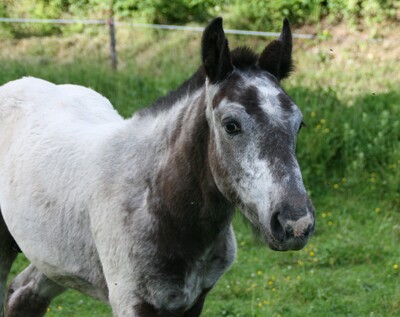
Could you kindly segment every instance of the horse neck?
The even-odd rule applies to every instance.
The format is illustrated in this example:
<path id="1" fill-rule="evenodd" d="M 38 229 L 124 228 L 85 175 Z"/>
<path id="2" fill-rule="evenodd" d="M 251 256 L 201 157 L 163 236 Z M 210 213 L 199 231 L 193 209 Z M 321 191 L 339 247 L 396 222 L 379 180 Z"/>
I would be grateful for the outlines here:
<path id="1" fill-rule="evenodd" d="M 195 94 L 184 99 L 184 104 L 175 105 L 181 110 L 177 111 L 173 106 L 168 114 L 170 122 L 166 125 L 173 128 L 165 128 L 165 144 L 162 163 L 155 175 L 151 188 L 150 212 L 158 218 L 162 233 L 161 242 L 169 242 L 164 247 L 170 245 L 183 244 L 190 248 L 192 254 L 197 245 L 199 252 L 214 242 L 219 234 L 228 228 L 233 214 L 233 207 L 218 190 L 213 179 L 208 160 L 208 148 L 210 140 L 210 132 L 205 113 L 206 106 L 204 88 Z M 172 244 L 170 240 L 175 238 L 177 240 Z M 182 249 L 186 247 L 181 245 Z"/>

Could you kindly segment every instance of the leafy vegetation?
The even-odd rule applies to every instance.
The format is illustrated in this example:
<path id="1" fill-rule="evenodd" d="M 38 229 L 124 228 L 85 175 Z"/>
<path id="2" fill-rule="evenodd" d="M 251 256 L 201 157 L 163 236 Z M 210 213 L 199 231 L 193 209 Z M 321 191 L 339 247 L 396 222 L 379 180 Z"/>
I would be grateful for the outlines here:
<path id="1" fill-rule="evenodd" d="M 30 0 L 20 1 L 4 0 L 0 5 L 0 15 L 9 17 L 44 18 L 63 18 L 74 17 L 103 19 L 109 17 L 112 7 L 117 18 L 152 23 L 181 24 L 196 22 L 203 22 L 215 15 L 224 15 L 230 27 L 261 30 L 273 30 L 278 29 L 283 18 L 288 17 L 292 23 L 300 25 L 314 23 L 318 23 L 323 17 L 332 22 L 346 21 L 352 25 L 363 24 L 372 26 L 385 20 L 398 20 L 399 2 L 395 0 L 365 0 L 361 1 L 331 0 L 278 0 L 274 1 L 266 0 L 250 0 L 246 1 L 230 0 L 177 0 L 173 1 L 165 0 L 116 0 L 112 1 L 92 0 Z M 35 25 L 15 24 L 6 26 L 10 35 L 17 37 L 56 34 L 61 32 L 76 31 L 77 26 L 62 27 L 52 24 L 39 24 Z"/>
<path id="2" fill-rule="evenodd" d="M 395 58 L 377 59 L 384 54 L 380 43 L 353 43 L 355 47 L 352 51 L 341 49 L 333 42 L 317 42 L 310 44 L 295 42 L 297 70 L 283 85 L 302 110 L 306 127 L 300 132 L 297 149 L 305 183 L 310 192 L 317 211 L 317 229 L 309 244 L 303 251 L 279 253 L 271 251 L 253 239 L 250 230 L 238 216 L 234 222 L 239 251 L 237 260 L 232 268 L 220 281 L 207 299 L 204 316 L 246 317 L 283 316 L 400 316 L 400 252 L 398 248 L 400 241 L 400 112 L 400 79 Z M 149 33 L 121 29 L 119 35 L 119 69 L 116 73 L 109 70 L 106 50 L 101 45 L 108 39 L 97 36 L 77 35 L 61 39 L 39 38 L 17 42 L 13 40 L 4 41 L 0 53 L 0 84 L 27 75 L 41 77 L 57 83 L 75 83 L 91 87 L 109 98 L 122 114 L 127 117 L 134 111 L 147 105 L 179 84 L 194 72 L 199 63 L 199 34 L 185 33 Z M 50 307 L 47 317 L 103 317 L 112 315 L 108 307 L 77 292 L 69 291 L 55 300 Z M 231 47 L 247 44 L 259 50 L 266 45 L 265 39 L 252 39 L 230 36 Z M 21 256 L 13 268 L 13 276 L 26 265 L 27 261 Z"/>

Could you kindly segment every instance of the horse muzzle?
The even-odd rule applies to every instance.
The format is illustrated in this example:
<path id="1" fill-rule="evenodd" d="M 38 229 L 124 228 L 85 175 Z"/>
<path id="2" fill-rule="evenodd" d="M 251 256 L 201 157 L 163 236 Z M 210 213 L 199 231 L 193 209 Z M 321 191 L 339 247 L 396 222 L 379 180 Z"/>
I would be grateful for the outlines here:
<path id="1" fill-rule="evenodd" d="M 268 228 L 266 231 L 266 239 L 271 249 L 278 251 L 299 250 L 303 248 L 307 243 L 315 228 L 315 212 L 310 202 L 309 208 L 294 210 L 296 211 L 286 209 L 280 210 L 273 213 L 270 219 Z"/>

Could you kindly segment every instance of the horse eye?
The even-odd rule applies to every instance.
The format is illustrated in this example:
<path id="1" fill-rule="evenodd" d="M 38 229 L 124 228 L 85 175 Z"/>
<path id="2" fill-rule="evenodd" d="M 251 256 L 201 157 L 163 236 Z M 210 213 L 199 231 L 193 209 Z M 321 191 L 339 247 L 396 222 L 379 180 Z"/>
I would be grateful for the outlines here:
<path id="1" fill-rule="evenodd" d="M 298 132 L 299 133 L 302 128 L 308 126 L 302 121 L 299 127 Z"/>
<path id="2" fill-rule="evenodd" d="M 239 124 L 233 121 L 229 121 L 231 122 L 226 123 L 224 127 L 226 132 L 229 134 L 238 134 L 236 133 L 240 132 L 240 128 Z"/>

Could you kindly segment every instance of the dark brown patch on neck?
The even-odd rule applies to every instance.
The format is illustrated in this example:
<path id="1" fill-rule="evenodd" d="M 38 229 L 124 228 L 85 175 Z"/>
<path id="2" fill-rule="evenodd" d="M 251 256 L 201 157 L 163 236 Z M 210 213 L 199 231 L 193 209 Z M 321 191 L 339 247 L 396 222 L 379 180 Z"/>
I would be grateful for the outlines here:
<path id="1" fill-rule="evenodd" d="M 202 254 L 208 246 L 212 245 L 222 230 L 230 224 L 233 211 L 233 207 L 218 190 L 213 180 L 208 161 L 209 127 L 205 115 L 205 107 L 204 98 L 199 98 L 200 102 L 183 110 L 190 113 L 183 113 L 181 122 L 170 138 L 169 147 L 165 164 L 158 172 L 157 176 L 152 184 L 148 202 L 151 212 L 157 220 L 157 228 L 154 232 L 152 238 L 163 254 L 175 255 L 172 264 L 178 263 L 179 269 L 183 271 L 181 258 L 188 263 Z"/>

